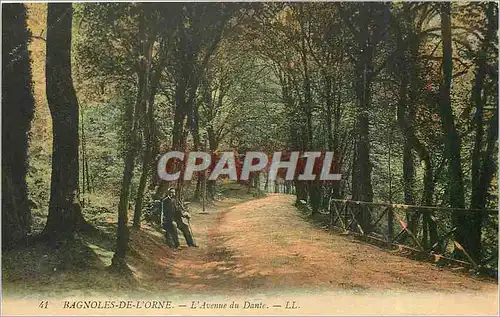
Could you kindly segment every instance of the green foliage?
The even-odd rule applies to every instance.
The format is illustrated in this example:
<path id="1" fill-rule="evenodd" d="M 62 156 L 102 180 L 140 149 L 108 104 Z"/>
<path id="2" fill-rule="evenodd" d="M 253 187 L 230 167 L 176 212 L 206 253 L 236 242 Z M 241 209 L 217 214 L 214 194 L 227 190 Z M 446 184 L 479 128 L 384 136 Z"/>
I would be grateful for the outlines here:
<path id="1" fill-rule="evenodd" d="M 93 184 L 98 191 L 103 191 L 117 195 L 119 186 L 119 180 L 122 172 L 121 167 L 122 164 L 121 159 L 122 155 L 117 155 L 121 150 L 120 134 L 121 105 L 122 101 L 118 100 L 113 100 L 108 103 L 96 104 L 83 107 L 81 113 L 85 130 L 87 157 L 89 161 L 89 167 Z"/>
<path id="2" fill-rule="evenodd" d="M 130 120 L 138 122 L 140 150 L 135 156 L 135 167 L 129 200 L 134 201 L 148 146 L 146 132 L 149 127 L 154 134 L 151 162 L 146 162 L 149 167 L 143 209 L 149 210 L 156 195 L 161 194 L 154 169 L 158 156 L 180 144 L 185 152 L 205 144 L 213 151 L 330 150 L 336 153 L 338 170 L 344 177 L 338 188 L 328 185 L 316 189 L 324 191 L 322 199 L 333 193 L 340 198 L 352 198 L 361 140 L 369 144 L 363 160 L 367 173 L 356 177 L 370 179 L 374 200 L 402 203 L 410 190 L 416 204 L 423 203 L 427 162 L 432 172 L 431 204 L 445 207 L 452 204 L 450 169 L 444 146 L 446 137 L 440 110 L 440 90 L 443 85 L 441 67 L 443 62 L 440 23 L 440 5 L 432 3 L 262 3 L 240 4 L 218 3 L 76 3 L 73 28 L 73 64 L 84 132 L 85 151 L 92 188 L 83 197 L 88 203 L 84 211 L 94 219 L 117 209 L 123 173 L 123 160 L 130 145 Z M 489 27 L 497 31 L 497 22 L 489 24 L 487 3 L 452 4 L 452 50 L 453 68 L 451 94 L 452 118 L 460 139 L 465 201 L 470 203 L 474 194 L 472 177 L 473 161 L 483 169 L 492 163 L 487 199 L 482 207 L 496 208 L 498 203 L 496 144 L 487 138 L 488 132 L 494 130 L 498 108 L 497 39 L 487 37 Z M 50 152 L 37 131 L 31 147 L 28 180 L 30 195 L 38 206 L 37 212 L 42 220 L 49 195 Z M 140 99 L 139 70 L 149 60 L 143 49 L 151 44 L 151 60 L 147 66 L 146 94 L 156 93 L 145 101 Z M 405 172 L 404 150 L 410 136 L 398 120 L 401 115 L 413 130 L 410 154 L 413 173 L 410 178 Z M 473 86 L 482 70 L 484 74 L 482 93 L 484 113 L 479 115 Z M 195 193 L 196 179 L 184 187 L 187 196 Z M 360 119 L 366 119 L 368 130 L 360 133 Z M 125 109 L 138 109 L 136 117 L 126 116 Z M 149 105 L 153 111 L 153 122 L 146 120 Z M 483 71 L 478 65 L 481 55 L 486 63 Z M 477 143 L 478 125 L 484 130 Z M 151 85 L 158 74 L 158 86 Z M 491 16 L 498 15 L 496 6 Z"/>
<path id="3" fill-rule="evenodd" d="M 304 143 L 307 128 L 305 117 L 308 110 L 312 116 L 313 149 L 328 148 L 332 138 L 342 159 L 341 171 L 345 175 L 344 194 L 350 193 L 350 172 L 352 168 L 352 152 L 355 148 L 356 96 L 353 84 L 354 59 L 353 47 L 358 39 L 355 34 L 365 7 L 355 4 L 267 4 L 238 10 L 234 7 L 219 8 L 211 5 L 166 5 L 150 6 L 148 13 L 150 27 L 168 17 L 177 16 L 170 23 L 171 28 L 162 29 L 158 34 L 157 47 L 169 57 L 156 98 L 155 115 L 160 148 L 167 149 L 173 126 L 173 115 L 181 64 L 186 56 L 180 55 L 182 43 L 175 41 L 190 33 L 190 43 L 214 52 L 210 55 L 200 55 L 192 71 L 201 75 L 196 100 L 199 108 L 198 128 L 203 138 L 212 128 L 217 149 L 262 149 L 270 151 Z M 380 30 L 381 42 L 374 54 L 376 75 L 374 79 L 371 105 L 369 109 L 371 154 L 375 199 L 381 201 L 403 201 L 402 146 L 405 138 L 396 124 L 399 77 L 396 73 L 405 62 L 397 59 L 398 37 L 419 36 L 415 58 L 415 74 L 410 109 L 414 114 L 413 123 L 416 135 L 432 154 L 431 160 L 435 173 L 435 204 L 446 204 L 447 173 L 444 157 L 436 88 L 439 84 L 439 31 L 436 27 L 437 6 L 395 4 L 372 12 L 374 27 Z M 133 4 L 78 4 L 76 12 L 80 22 L 76 49 L 78 67 L 87 78 L 107 87 L 101 91 L 106 96 L 119 95 L 133 103 L 135 74 L 134 70 L 139 54 L 137 18 L 141 11 Z M 482 15 L 482 6 L 456 6 L 454 10 L 458 32 L 454 43 L 457 60 L 452 95 L 457 124 L 463 137 L 464 171 L 469 166 L 472 137 L 470 126 L 470 67 L 474 61 L 474 37 L 466 37 L 462 30 L 482 29 L 472 25 L 473 17 Z M 193 18 L 209 11 L 217 15 L 232 12 L 231 23 L 225 28 L 219 45 L 209 45 L 218 32 L 210 20 Z M 417 163 L 413 190 L 417 193 L 422 191 L 423 166 Z M 310 85 L 310 96 L 304 85 L 306 77 Z M 89 93 L 100 92 L 91 88 Z"/>
<path id="4" fill-rule="evenodd" d="M 35 102 L 33 96 L 30 57 L 28 46 L 31 34 L 27 28 L 27 15 L 25 4 L 11 4 L 2 5 L 2 142 L 2 236 L 3 242 L 1 247 L 9 247 L 12 243 L 24 238 L 30 230 L 31 222 L 31 215 L 28 200 L 26 177 L 28 169 L 28 138 L 34 111 Z"/>

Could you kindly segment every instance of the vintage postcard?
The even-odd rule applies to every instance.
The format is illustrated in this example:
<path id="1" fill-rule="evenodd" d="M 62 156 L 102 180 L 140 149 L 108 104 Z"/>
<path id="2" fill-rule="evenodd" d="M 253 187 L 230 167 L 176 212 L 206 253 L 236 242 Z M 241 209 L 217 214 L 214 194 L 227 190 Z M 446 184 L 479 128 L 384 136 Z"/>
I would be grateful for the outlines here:
<path id="1" fill-rule="evenodd" d="M 2 315 L 232 315 L 498 315 L 498 2 L 488 2 L 117 2 L 2 2 Z"/>

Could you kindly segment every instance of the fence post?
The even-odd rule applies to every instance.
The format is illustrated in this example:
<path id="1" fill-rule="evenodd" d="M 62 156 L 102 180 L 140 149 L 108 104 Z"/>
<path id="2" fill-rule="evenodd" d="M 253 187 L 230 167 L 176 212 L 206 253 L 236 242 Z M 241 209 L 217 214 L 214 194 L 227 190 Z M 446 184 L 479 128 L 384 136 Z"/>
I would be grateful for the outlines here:
<path id="1" fill-rule="evenodd" d="M 331 198 L 330 196 L 328 203 L 328 208 L 330 219 L 330 229 L 333 229 L 334 225 L 333 220 L 334 219 L 333 215 L 333 211 L 332 204 L 334 203 Z"/>
<path id="2" fill-rule="evenodd" d="M 388 241 L 388 246 L 390 249 L 392 245 L 394 232 L 393 233 L 394 227 L 393 229 L 394 217 L 394 213 L 393 208 L 391 205 L 388 209 L 388 235 L 387 233 Z"/>
<path id="3" fill-rule="evenodd" d="M 348 208 L 350 208 L 350 204 L 346 202 L 344 213 L 344 219 L 345 229 L 346 231 L 350 231 L 348 219 L 348 215 L 349 211 Z"/>

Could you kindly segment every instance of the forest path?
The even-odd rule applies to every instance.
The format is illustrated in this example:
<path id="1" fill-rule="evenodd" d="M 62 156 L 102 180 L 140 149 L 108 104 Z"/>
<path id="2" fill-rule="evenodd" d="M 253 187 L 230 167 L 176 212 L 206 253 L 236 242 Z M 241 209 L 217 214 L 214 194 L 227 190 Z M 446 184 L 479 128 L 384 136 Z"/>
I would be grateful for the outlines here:
<path id="1" fill-rule="evenodd" d="M 382 290 L 420 292 L 496 292 L 497 286 L 493 281 L 470 277 L 429 263 L 417 261 L 393 254 L 378 247 L 354 240 L 347 236 L 336 235 L 316 227 L 301 218 L 301 214 L 293 204 L 295 197 L 288 195 L 270 195 L 265 198 L 244 202 L 228 208 L 220 208 L 204 216 L 194 212 L 192 225 L 199 248 L 185 248 L 174 251 L 166 278 L 157 280 L 163 289 L 174 289 L 198 292 L 225 293 L 261 290 L 329 290 L 378 291 Z"/>
<path id="2" fill-rule="evenodd" d="M 100 259 L 94 269 L 56 269 L 60 255 L 51 256 L 54 251 L 42 246 L 28 250 L 18 250 L 6 263 L 2 255 L 3 272 L 3 294 L 11 300 L 8 305 L 2 300 L 5 315 L 21 314 L 40 315 L 39 300 L 52 299 L 51 304 L 54 308 L 65 299 L 73 300 L 126 298 L 172 300 L 176 307 L 169 311 L 169 315 L 227 315 L 237 314 L 254 315 L 265 312 L 252 309 L 190 309 L 193 302 L 225 303 L 249 301 L 267 303 L 265 314 L 282 315 L 427 315 L 498 315 L 498 295 L 496 282 L 467 276 L 429 263 L 415 261 L 365 243 L 320 229 L 311 224 L 293 204 L 295 197 L 287 195 L 273 195 L 260 199 L 253 199 L 246 189 L 234 192 L 232 197 L 213 203 L 207 210 L 209 214 L 200 214 L 199 204 L 192 205 L 192 225 L 198 248 L 188 248 L 182 239 L 183 248 L 175 250 L 168 248 L 160 231 L 145 224 L 141 230 L 131 230 L 130 249 L 127 262 L 134 274 L 132 279 L 124 279 L 122 275 L 110 274 L 106 267 L 110 264 L 113 251 L 111 239 L 88 241 Z M 61 310 L 64 315 L 110 314 L 115 315 L 138 315 L 142 310 L 94 310 Z M 300 309 L 289 311 L 286 304 L 295 301 Z M 166 312 L 154 310 L 144 310 L 144 315 Z M 31 302 L 22 301 L 29 296 Z M 19 306 L 28 309 L 18 311 Z"/>

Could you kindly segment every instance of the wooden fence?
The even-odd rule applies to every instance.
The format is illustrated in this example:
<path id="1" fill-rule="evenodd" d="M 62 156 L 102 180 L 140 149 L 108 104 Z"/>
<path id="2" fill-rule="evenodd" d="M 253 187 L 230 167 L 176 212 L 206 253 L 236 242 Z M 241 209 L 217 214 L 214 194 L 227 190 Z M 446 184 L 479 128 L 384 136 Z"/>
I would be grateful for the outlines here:
<path id="1" fill-rule="evenodd" d="M 498 210 L 477 210 L 395 204 L 365 202 L 331 199 L 329 204 L 330 226 L 339 230 L 372 239 L 389 247 L 395 246 L 434 256 L 436 260 L 442 258 L 470 266 L 476 269 L 485 269 L 497 271 L 498 257 Z M 456 228 L 453 224 L 453 214 L 458 212 L 465 213 L 478 213 L 481 224 L 481 251 L 479 256 L 473 256 L 475 250 L 466 250 L 455 238 Z M 459 255 L 459 260 L 456 256 L 457 250 L 461 251 Z"/>

